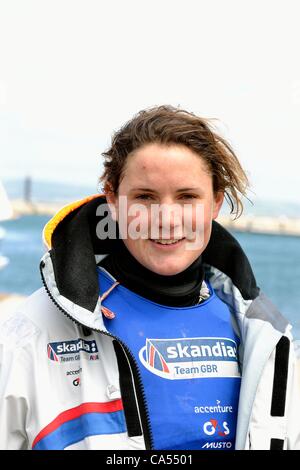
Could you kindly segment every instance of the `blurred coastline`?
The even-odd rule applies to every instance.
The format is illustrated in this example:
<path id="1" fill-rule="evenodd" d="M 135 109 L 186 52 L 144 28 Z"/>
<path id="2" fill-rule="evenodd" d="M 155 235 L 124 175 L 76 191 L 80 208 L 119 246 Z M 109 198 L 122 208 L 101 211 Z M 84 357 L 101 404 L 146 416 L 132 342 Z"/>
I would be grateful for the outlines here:
<path id="1" fill-rule="evenodd" d="M 249 214 L 251 215 L 243 215 L 236 220 L 233 220 L 232 216 L 222 214 L 218 217 L 217 221 L 226 228 L 243 232 L 253 233 L 276 234 L 294 236 L 300 236 L 300 218 L 292 217 L 287 217 L 286 215 L 274 216 L 268 216 Z M 11 200 L 13 209 L 14 217 L 19 217 L 25 215 L 53 215 L 63 207 L 64 203 L 52 202 L 30 202 L 20 199 Z"/>
<path id="2" fill-rule="evenodd" d="M 30 177 L 22 181 L 18 180 L 13 180 L 5 182 L 7 192 L 12 204 L 14 217 L 19 217 L 25 215 L 47 215 L 52 216 L 65 205 L 70 202 L 98 193 L 97 185 L 73 185 L 54 182 L 33 181 Z M 300 204 L 289 202 L 281 202 L 254 200 L 252 205 L 246 199 L 244 202 L 244 211 L 242 216 L 235 220 L 233 216 L 229 214 L 228 204 L 224 203 L 219 216 L 217 220 L 224 226 L 230 230 L 251 233 L 276 234 L 294 236 L 300 236 Z"/>

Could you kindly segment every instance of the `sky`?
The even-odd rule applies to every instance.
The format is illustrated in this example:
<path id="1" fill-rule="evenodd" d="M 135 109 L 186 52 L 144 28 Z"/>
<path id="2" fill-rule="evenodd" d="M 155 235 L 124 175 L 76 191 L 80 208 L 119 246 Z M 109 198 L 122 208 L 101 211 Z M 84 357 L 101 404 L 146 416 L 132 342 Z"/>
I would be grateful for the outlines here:
<path id="1" fill-rule="evenodd" d="M 0 0 L 0 179 L 11 179 L 30 175 L 35 179 L 96 186 L 98 177 L 102 172 L 102 153 L 108 148 L 112 134 L 142 108 L 163 104 L 178 106 L 203 117 L 214 118 L 219 130 L 234 148 L 251 182 L 251 196 L 255 198 L 300 203 L 300 78 L 298 1 L 240 0 L 97 0 Z"/>

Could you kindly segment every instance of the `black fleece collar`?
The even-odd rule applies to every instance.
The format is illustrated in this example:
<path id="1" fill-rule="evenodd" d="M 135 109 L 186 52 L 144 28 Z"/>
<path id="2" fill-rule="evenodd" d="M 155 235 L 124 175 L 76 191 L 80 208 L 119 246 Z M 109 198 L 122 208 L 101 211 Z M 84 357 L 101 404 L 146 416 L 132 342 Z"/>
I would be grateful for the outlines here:
<path id="1" fill-rule="evenodd" d="M 106 197 L 97 197 L 67 215 L 56 227 L 52 236 L 52 247 L 50 251 L 57 286 L 61 294 L 76 304 L 90 311 L 94 311 L 99 295 L 99 288 L 95 255 L 115 253 L 121 250 L 122 246 L 119 237 L 118 227 L 116 227 L 117 239 L 98 240 L 96 233 L 96 227 L 102 217 L 96 215 L 96 211 L 100 204 L 106 203 Z M 259 292 L 249 261 L 236 239 L 223 227 L 213 220 L 211 238 L 202 256 L 202 262 L 218 269 L 228 276 L 239 290 L 245 300 L 252 300 L 258 296 Z"/>
<path id="2" fill-rule="evenodd" d="M 200 292 L 204 276 L 204 268 L 202 262 L 202 257 L 198 255 L 197 259 L 181 272 L 173 275 L 161 275 L 150 270 L 144 266 L 131 254 L 121 239 L 122 251 L 121 255 L 112 253 L 99 263 L 103 267 L 124 286 L 139 295 L 159 304 L 175 307 L 186 307 L 196 305 L 199 301 Z"/>

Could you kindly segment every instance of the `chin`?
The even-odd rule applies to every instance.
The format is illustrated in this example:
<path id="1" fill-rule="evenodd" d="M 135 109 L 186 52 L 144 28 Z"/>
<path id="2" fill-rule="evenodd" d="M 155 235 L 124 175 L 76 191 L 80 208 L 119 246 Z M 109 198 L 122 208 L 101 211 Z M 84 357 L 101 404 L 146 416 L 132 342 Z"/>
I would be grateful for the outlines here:
<path id="1" fill-rule="evenodd" d="M 155 266 L 151 265 L 153 266 L 148 266 L 148 269 L 160 275 L 170 276 L 175 275 L 185 270 L 187 266 L 162 266 Z"/>

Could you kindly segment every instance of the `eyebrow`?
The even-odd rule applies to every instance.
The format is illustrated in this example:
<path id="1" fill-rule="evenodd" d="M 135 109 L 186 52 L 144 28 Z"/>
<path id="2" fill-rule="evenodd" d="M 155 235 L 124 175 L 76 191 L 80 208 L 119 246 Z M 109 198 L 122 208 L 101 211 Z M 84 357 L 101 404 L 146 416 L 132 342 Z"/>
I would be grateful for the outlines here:
<path id="1" fill-rule="evenodd" d="M 177 193 L 187 191 L 201 191 L 201 188 L 193 187 L 195 188 L 180 188 L 175 191 Z M 157 192 L 153 189 L 147 188 L 132 188 L 129 192 L 139 191 L 150 192 Z"/>

